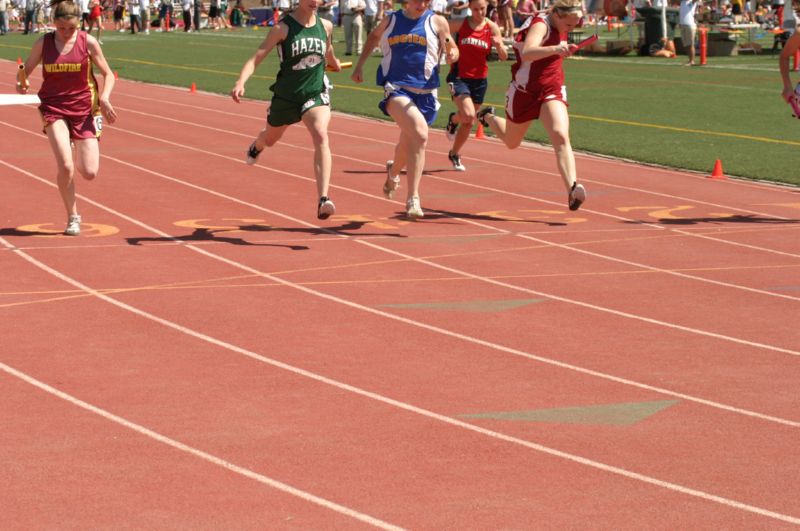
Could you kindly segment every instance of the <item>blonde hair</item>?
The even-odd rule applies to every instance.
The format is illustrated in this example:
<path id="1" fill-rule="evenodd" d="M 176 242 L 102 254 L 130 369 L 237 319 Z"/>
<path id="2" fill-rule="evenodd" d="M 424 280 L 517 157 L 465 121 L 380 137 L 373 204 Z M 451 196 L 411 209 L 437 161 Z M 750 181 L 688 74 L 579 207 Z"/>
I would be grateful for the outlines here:
<path id="1" fill-rule="evenodd" d="M 582 0 L 556 0 L 551 6 L 551 12 L 555 12 L 560 16 L 566 15 L 570 13 L 581 12 L 583 11 L 583 4 Z"/>
<path id="2" fill-rule="evenodd" d="M 71 18 L 80 18 L 81 14 L 81 9 L 79 4 L 74 2 L 71 0 L 52 0 L 49 7 L 53 8 L 52 16 L 53 20 Z"/>

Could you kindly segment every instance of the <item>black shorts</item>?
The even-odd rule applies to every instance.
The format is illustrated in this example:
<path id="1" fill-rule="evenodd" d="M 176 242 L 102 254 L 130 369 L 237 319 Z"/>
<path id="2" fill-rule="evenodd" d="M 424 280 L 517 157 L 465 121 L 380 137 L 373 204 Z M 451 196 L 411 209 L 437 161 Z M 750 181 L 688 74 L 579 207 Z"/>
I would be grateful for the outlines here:
<path id="1" fill-rule="evenodd" d="M 454 99 L 459 96 L 466 95 L 470 96 L 474 104 L 479 105 L 483 103 L 488 86 L 488 82 L 486 78 L 480 79 L 456 78 L 451 81 L 448 78 L 448 85 L 450 89 L 451 97 Z"/>
<path id="2" fill-rule="evenodd" d="M 209 9 L 208 17 L 211 18 L 215 18 L 220 16 L 220 11 L 219 7 L 215 6 L 210 6 Z"/>

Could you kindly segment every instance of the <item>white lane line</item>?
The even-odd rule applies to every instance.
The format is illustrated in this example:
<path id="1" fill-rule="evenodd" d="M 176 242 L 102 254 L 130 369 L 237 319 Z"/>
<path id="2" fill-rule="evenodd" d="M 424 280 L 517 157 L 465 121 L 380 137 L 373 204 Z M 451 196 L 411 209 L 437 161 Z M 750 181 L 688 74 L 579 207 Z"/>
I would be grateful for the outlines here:
<path id="1" fill-rule="evenodd" d="M 718 409 L 792 427 L 800 427 L 800 422 L 773 416 L 713 401 L 631 380 L 537 355 L 470 336 L 394 314 L 324 293 L 313 286 L 306 286 L 289 281 L 275 275 L 261 271 L 236 261 L 223 257 L 179 239 L 82 195 L 77 195 L 80 199 L 100 209 L 202 255 L 287 287 L 292 288 L 313 296 L 369 313 L 491 349 L 576 372 L 582 374 L 645 390 L 655 392 Z M 303 226 L 320 228 L 306 222 L 238 199 L 212 190 L 207 190 L 209 194 L 271 214 L 278 216 Z M 103 155 L 103 157 L 147 173 L 199 190 L 205 189 L 196 185 L 184 182 L 126 162 Z M 0 163 L 55 189 L 55 184 L 41 177 L 1 160 Z M 505 286 L 502 282 L 491 280 L 432 264 L 433 265 L 460 275 Z M 422 263 L 428 262 L 386 249 L 389 253 Z M 549 295 L 531 290 L 522 291 L 544 297 Z M 115 303 L 115 299 L 103 295 L 104 300 Z M 598 307 L 602 311 L 613 312 Z M 789 351 L 796 355 L 800 353 Z M 328 228 L 323 231 L 331 232 Z M 632 316 L 641 320 L 646 319 Z"/>
<path id="2" fill-rule="evenodd" d="M 602 471 L 729 507 L 770 518 L 800 525 L 800 518 L 770 510 L 656 478 L 514 437 L 478 426 L 369 391 L 269 358 L 159 317 L 105 295 L 54 269 L 10 244 L 0 236 L 0 243 L 29 263 L 61 280 L 117 307 L 187 335 L 298 375 L 428 418 L 498 440 L 507 442 Z M 370 520 L 373 525 L 385 525 L 388 530 L 393 527 L 386 523 L 350 509 L 317 497 L 233 464 L 162 435 L 84 402 L 44 384 L 0 362 L 0 369 L 56 396 L 173 447 L 192 454 L 286 492 L 364 521 Z M 274 279 L 286 285 L 292 284 L 278 279 Z M 169 235 L 155 231 L 165 237 Z M 193 249 L 191 244 L 184 245 Z"/>
<path id="3" fill-rule="evenodd" d="M 251 470 L 176 440 L 96 406 L 70 395 L 0 361 L 0 370 L 71 404 L 175 449 L 191 455 L 267 486 L 338 513 L 363 522 L 381 529 L 398 530 L 402 528 L 350 508 L 317 496 L 287 484 Z M 34 259 L 33 264 L 67 282 L 72 283 L 67 278 Z M 30 257 L 15 249 L 18 255 L 29 261 Z M 11 245 L 0 236 L 0 243 L 7 246 Z M 91 293 L 91 288 L 86 288 Z"/>

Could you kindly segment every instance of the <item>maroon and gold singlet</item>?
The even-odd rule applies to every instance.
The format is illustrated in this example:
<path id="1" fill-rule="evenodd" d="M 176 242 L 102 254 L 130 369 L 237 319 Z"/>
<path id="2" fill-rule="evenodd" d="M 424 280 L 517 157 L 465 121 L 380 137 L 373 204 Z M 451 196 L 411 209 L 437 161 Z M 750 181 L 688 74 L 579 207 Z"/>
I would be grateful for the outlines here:
<path id="1" fill-rule="evenodd" d="M 88 119 L 93 120 L 93 116 L 99 113 L 97 86 L 92 69 L 92 63 L 89 55 L 86 32 L 79 31 L 72 49 L 67 54 L 60 54 L 55 43 L 55 33 L 49 33 L 43 37 L 42 62 L 43 82 L 38 93 L 41 103 L 39 108 L 46 125 L 58 119 L 75 122 L 79 119 Z M 78 138 L 91 137 L 87 132 L 76 137 Z"/>

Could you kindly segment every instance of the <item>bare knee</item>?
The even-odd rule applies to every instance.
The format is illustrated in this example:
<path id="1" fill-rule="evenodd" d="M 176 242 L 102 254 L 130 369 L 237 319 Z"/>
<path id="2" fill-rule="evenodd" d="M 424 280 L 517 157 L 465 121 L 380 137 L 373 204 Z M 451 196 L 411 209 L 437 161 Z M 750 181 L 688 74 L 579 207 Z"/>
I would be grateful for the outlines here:
<path id="1" fill-rule="evenodd" d="M 86 169 L 81 172 L 81 174 L 86 180 L 90 180 L 90 181 L 96 178 L 98 173 L 97 169 L 89 170 Z"/>
<path id="2" fill-rule="evenodd" d="M 469 114 L 466 114 L 462 116 L 461 121 L 461 125 L 462 125 L 471 129 L 474 125 L 476 121 L 476 115 L 473 113 Z"/>
<path id="3" fill-rule="evenodd" d="M 551 132 L 550 137 L 551 142 L 553 147 L 557 149 L 569 145 L 570 143 L 569 135 L 568 130 L 564 129 L 556 128 Z"/>

